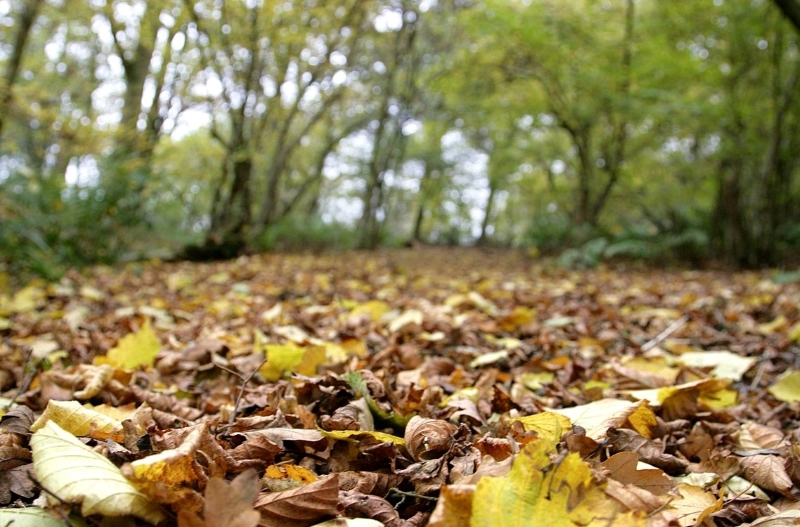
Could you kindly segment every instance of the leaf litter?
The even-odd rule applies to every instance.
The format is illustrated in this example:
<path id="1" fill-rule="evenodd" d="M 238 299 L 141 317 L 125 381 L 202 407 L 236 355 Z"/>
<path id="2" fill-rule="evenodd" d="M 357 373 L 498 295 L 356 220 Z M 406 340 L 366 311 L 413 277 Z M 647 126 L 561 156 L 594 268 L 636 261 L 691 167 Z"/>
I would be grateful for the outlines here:
<path id="1" fill-rule="evenodd" d="M 602 525 L 683 526 L 788 525 L 797 520 L 800 479 L 800 285 L 773 280 L 769 272 L 732 273 L 608 267 L 579 272 L 556 269 L 513 252 L 426 248 L 336 255 L 264 255 L 206 264 L 148 262 L 71 274 L 56 284 L 35 282 L 16 292 L 0 292 L 0 414 L 0 516 L 4 524 L 97 524 L 104 517 L 127 517 L 130 525 L 245 526 L 383 525 L 388 527 L 514 525 Z"/>

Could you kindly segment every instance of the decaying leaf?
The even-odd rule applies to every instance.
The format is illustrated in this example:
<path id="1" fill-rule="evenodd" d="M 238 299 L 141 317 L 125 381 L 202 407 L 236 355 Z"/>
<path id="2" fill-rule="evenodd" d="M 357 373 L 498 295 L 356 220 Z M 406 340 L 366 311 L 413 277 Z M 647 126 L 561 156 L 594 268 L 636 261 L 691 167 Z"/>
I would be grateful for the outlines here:
<path id="1" fill-rule="evenodd" d="M 441 457 L 451 449 L 455 441 L 454 437 L 457 427 L 447 421 L 423 418 L 414 415 L 406 426 L 405 435 L 405 444 L 409 452 L 416 461 L 427 461 Z"/>
<path id="2" fill-rule="evenodd" d="M 261 525 L 267 527 L 305 527 L 337 515 L 338 491 L 338 477 L 334 475 L 294 489 L 281 492 L 263 493 L 258 496 L 254 507 L 262 514 Z"/>
<path id="3" fill-rule="evenodd" d="M 258 475 L 254 470 L 248 470 L 239 475 L 230 483 L 220 478 L 211 478 L 206 486 L 205 495 L 205 502 L 202 519 L 190 511 L 180 511 L 178 518 L 178 527 L 254 527 L 259 524 L 260 516 L 258 511 L 254 510 L 253 504 L 259 492 Z"/>
<path id="4" fill-rule="evenodd" d="M 377 254 L 246 255 L 232 262 L 147 262 L 68 273 L 59 284 L 34 284 L 15 295 L 0 288 L 0 501 L 14 507 L 50 502 L 47 512 L 63 514 L 72 507 L 71 526 L 86 521 L 78 512 L 130 516 L 138 506 L 151 521 L 165 511 L 163 527 L 276 525 L 306 527 L 323 522 L 410 527 L 432 526 L 511 525 L 701 525 L 789 524 L 800 479 L 800 435 L 797 431 L 796 347 L 800 333 L 800 281 L 777 283 L 758 273 L 618 271 L 614 265 L 578 272 L 559 270 L 505 251 L 451 251 L 423 248 Z M 146 523 L 144 519 L 90 518 L 87 523 Z M 252 477 L 252 467 L 263 487 L 245 485 Z M 24 526 L 28 508 L 11 519 Z M 47 491 L 67 500 L 61 505 Z"/>

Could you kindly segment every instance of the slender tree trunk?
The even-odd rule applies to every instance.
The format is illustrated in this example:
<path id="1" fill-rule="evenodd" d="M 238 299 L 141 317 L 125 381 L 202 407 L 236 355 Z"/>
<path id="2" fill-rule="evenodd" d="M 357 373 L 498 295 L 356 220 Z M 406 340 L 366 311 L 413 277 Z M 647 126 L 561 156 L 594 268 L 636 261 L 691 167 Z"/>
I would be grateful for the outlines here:
<path id="1" fill-rule="evenodd" d="M 797 31 L 800 32 L 800 1 L 796 0 L 774 0 L 774 2 L 782 12 L 786 18 L 790 21 Z"/>
<path id="2" fill-rule="evenodd" d="M 486 246 L 489 241 L 489 237 L 488 228 L 490 224 L 493 213 L 495 197 L 497 189 L 496 179 L 491 177 L 489 179 L 489 193 L 486 204 L 484 217 L 482 220 L 480 234 L 476 242 L 476 244 L 480 247 Z"/>
<path id="3" fill-rule="evenodd" d="M 30 30 L 38 14 L 40 8 L 45 0 L 27 0 L 25 4 L 19 18 L 14 38 L 13 50 L 6 67 L 5 73 L 0 81 L 0 139 L 2 136 L 13 97 L 12 90 L 17 80 L 27 42 L 30 34 Z"/>

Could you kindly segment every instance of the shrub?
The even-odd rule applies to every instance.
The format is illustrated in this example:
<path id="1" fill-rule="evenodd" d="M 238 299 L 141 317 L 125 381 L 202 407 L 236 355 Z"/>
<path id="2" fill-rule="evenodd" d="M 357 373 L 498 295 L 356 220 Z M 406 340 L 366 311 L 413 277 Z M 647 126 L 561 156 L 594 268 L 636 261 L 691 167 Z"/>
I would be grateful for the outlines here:
<path id="1" fill-rule="evenodd" d="M 257 241 L 253 249 L 257 250 L 302 251 L 346 250 L 355 247 L 357 240 L 357 234 L 353 227 L 337 222 L 327 222 L 318 216 L 301 216 L 297 215 L 285 218 L 276 224 L 267 228 L 263 234 Z"/>

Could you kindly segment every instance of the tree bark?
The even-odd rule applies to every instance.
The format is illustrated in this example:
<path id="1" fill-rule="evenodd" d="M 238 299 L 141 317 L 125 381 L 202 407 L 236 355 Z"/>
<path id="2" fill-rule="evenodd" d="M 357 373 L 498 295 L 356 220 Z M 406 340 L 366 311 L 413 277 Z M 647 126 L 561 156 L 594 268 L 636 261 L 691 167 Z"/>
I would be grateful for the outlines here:
<path id="1" fill-rule="evenodd" d="M 774 0 L 775 5 L 781 10 L 784 15 L 792 24 L 799 33 L 800 31 L 800 1 L 796 0 Z"/>
<path id="2" fill-rule="evenodd" d="M 29 0 L 25 4 L 19 18 L 17 30 L 15 34 L 14 41 L 13 50 L 6 69 L 5 74 L 0 81 L 0 137 L 1 139 L 12 100 L 12 90 L 17 80 L 24 52 L 31 28 L 37 16 L 39 9 L 45 0 Z"/>

